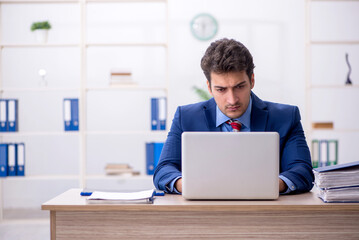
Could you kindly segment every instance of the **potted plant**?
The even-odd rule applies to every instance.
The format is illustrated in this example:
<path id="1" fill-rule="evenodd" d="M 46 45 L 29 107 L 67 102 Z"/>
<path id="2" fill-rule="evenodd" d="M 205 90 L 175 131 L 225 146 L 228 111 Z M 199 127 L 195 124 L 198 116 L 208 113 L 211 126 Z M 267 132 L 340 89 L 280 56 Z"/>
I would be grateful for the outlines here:
<path id="1" fill-rule="evenodd" d="M 41 22 L 34 22 L 31 26 L 31 31 L 34 31 L 36 35 L 36 38 L 38 42 L 45 43 L 47 42 L 48 30 L 51 29 L 51 26 L 49 22 L 47 21 L 43 21 Z"/>

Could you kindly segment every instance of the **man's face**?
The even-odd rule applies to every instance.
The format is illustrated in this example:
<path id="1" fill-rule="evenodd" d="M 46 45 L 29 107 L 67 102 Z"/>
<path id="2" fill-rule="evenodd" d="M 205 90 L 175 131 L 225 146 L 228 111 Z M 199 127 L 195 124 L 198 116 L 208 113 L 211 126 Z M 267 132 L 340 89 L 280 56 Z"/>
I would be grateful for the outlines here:
<path id="1" fill-rule="evenodd" d="M 250 96 L 251 90 L 254 86 L 254 76 L 253 74 L 250 80 L 245 71 L 239 72 L 232 72 L 221 74 L 211 73 L 211 85 L 207 80 L 208 89 L 210 93 L 214 98 L 217 105 L 222 112 L 223 113 L 230 118 L 233 119 L 237 118 L 243 115 L 247 108 L 250 100 Z"/>

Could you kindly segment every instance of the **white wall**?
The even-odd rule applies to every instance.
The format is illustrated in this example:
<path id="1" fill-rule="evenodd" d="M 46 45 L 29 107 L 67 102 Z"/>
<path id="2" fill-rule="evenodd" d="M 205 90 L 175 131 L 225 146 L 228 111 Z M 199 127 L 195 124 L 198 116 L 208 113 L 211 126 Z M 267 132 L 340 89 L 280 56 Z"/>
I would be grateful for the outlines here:
<path id="1" fill-rule="evenodd" d="M 170 19 L 170 59 L 171 97 L 170 108 L 171 112 L 175 111 L 175 106 L 199 101 L 192 89 L 193 85 L 206 88 L 206 80 L 200 67 L 200 61 L 206 49 L 213 40 L 225 37 L 235 39 L 245 44 L 252 54 L 256 67 L 254 71 L 256 79 L 256 84 L 253 90 L 259 97 L 265 100 L 298 105 L 301 110 L 302 116 L 304 115 L 305 93 L 305 10 L 304 1 L 284 0 L 267 1 L 263 0 L 248 1 L 242 0 L 226 0 L 222 1 L 212 0 L 205 1 L 199 0 L 185 0 L 181 1 L 170 1 L 169 15 Z M 190 30 L 190 22 L 194 16 L 203 12 L 209 13 L 217 19 L 219 26 L 218 34 L 212 40 L 201 42 L 192 36 Z"/>
<path id="2" fill-rule="evenodd" d="M 177 106 L 200 101 L 191 87 L 196 86 L 206 89 L 206 80 L 200 67 L 200 61 L 206 49 L 212 41 L 225 37 L 242 41 L 254 56 L 256 84 L 253 91 L 264 100 L 299 105 L 303 121 L 306 117 L 305 100 L 305 0 L 169 0 L 168 8 L 169 18 L 169 103 L 169 119 L 170 123 Z M 62 98 L 67 97 L 78 97 L 81 72 L 79 47 L 74 46 L 63 48 L 3 48 L 2 53 L 2 87 L 7 88 L 18 88 L 27 89 L 38 88 L 40 79 L 37 73 L 40 67 L 48 71 L 47 77 L 49 88 L 62 88 L 62 91 L 7 91 L 0 96 L 18 98 L 20 102 L 19 117 L 20 131 L 26 135 L 0 137 L 2 141 L 25 142 L 27 147 L 27 174 L 35 177 L 26 181 L 11 179 L 2 182 L 4 207 L 17 207 L 27 201 L 26 207 L 33 207 L 70 187 L 78 187 L 78 179 L 74 176 L 80 172 L 78 138 L 77 134 L 63 135 L 30 134 L 32 131 L 43 132 L 62 132 Z M 148 141 L 164 141 L 165 133 L 149 135 L 143 133 L 131 134 L 102 134 L 107 131 L 126 131 L 145 130 L 149 128 L 149 101 L 151 97 L 164 95 L 166 91 L 154 89 L 135 91 L 90 90 L 87 94 L 87 130 L 92 131 L 87 137 L 87 160 L 86 173 L 95 175 L 103 174 L 106 163 L 127 162 L 137 170 L 145 173 L 145 154 L 144 143 Z M 165 40 L 164 4 L 127 3 L 119 10 L 120 3 L 87 3 L 88 25 L 85 29 L 88 43 L 128 41 L 141 42 L 145 41 L 160 42 Z M 1 12 L 2 32 L 2 43 L 35 43 L 35 38 L 29 29 L 32 21 L 49 19 L 53 26 L 49 36 L 49 43 L 65 43 L 76 44 L 80 42 L 81 29 L 78 3 L 60 4 L 2 4 Z M 166 53 L 162 47 L 145 48 L 103 47 L 90 46 L 87 50 L 87 87 L 107 87 L 109 69 L 120 66 L 134 70 L 134 80 L 142 86 L 161 86 L 165 83 Z M 358 21 L 358 3 L 345 2 L 346 9 L 329 2 L 329 8 L 313 7 L 313 40 L 322 40 L 326 37 L 333 40 L 358 40 L 359 30 L 355 25 Z M 359 83 L 357 67 L 359 60 L 359 48 L 355 45 L 344 45 L 334 48 L 330 46 L 317 46 L 312 48 L 312 64 L 316 66 L 311 75 L 315 84 L 329 83 L 335 85 L 347 70 L 341 58 L 344 52 L 349 51 L 353 67 L 352 80 Z M 355 123 L 359 112 L 340 107 L 349 101 L 357 102 L 357 91 L 351 90 L 331 93 L 331 89 L 320 94 L 314 93 L 313 119 L 323 121 L 330 120 L 337 121 L 341 127 Z M 219 26 L 218 32 L 214 39 L 202 42 L 193 37 L 190 30 L 190 22 L 198 13 L 209 13 L 217 19 Z M 358 129 L 356 133 L 345 132 L 339 135 L 341 150 L 342 158 L 356 160 L 357 156 L 353 150 L 358 142 Z M 137 182 L 113 181 L 111 187 L 120 184 L 126 190 L 152 186 L 151 180 L 141 178 Z M 11 189 L 20 189 L 25 187 L 42 196 L 31 195 L 22 199 Z M 87 182 L 94 188 L 109 183 L 93 177 Z M 64 179 L 51 178 L 49 182 L 40 176 L 45 174 L 69 176 Z M 316 133 L 313 137 L 339 137 L 335 132 Z M 331 106 L 342 109 L 339 115 L 332 112 Z M 338 32 L 342 39 L 335 39 L 332 32 Z M 333 19 L 330 24 L 321 19 Z M 353 23 L 349 27 L 345 23 L 349 21 Z M 345 20 L 343 25 L 341 17 Z M 44 145 L 43 149 L 37 147 Z"/>

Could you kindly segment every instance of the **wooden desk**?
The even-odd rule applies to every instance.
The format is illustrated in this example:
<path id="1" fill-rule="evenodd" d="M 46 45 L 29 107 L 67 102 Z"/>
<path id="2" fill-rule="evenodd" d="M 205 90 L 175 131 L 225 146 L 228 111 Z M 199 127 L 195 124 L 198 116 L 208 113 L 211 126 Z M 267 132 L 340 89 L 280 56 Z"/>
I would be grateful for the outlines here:
<path id="1" fill-rule="evenodd" d="M 109 205 L 86 204 L 86 197 L 80 197 L 81 189 L 72 189 L 41 205 L 43 210 L 50 210 L 51 230 L 51 239 L 84 239 L 88 240 L 95 239 L 172 239 L 246 239 L 250 238 L 265 239 L 359 239 L 359 204 L 350 203 L 344 204 L 325 204 L 311 192 L 297 195 L 281 196 L 277 201 L 188 201 L 177 195 L 167 195 L 163 197 L 157 197 L 153 204 Z"/>

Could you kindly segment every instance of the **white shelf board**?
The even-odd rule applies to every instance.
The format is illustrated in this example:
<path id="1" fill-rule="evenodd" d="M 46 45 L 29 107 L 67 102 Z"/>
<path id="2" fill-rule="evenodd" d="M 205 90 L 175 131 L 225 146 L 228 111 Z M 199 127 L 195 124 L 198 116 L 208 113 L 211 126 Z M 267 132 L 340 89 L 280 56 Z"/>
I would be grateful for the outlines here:
<path id="1" fill-rule="evenodd" d="M 26 4 L 31 3 L 29 4 L 38 3 L 78 3 L 81 1 L 77 0 L 0 0 L 0 3 L 3 4 Z"/>
<path id="2" fill-rule="evenodd" d="M 89 91 L 107 91 L 126 90 L 166 90 L 168 89 L 164 86 L 144 86 L 133 84 L 135 85 L 117 85 L 105 87 L 87 87 L 86 90 Z"/>
<path id="3" fill-rule="evenodd" d="M 164 2 L 164 3 L 168 1 L 166 0 L 85 0 L 86 2 L 91 3 L 101 3 L 105 2 L 110 3 L 114 3 L 118 2 L 123 3 L 130 2 L 128 3 L 138 2 L 142 2 L 147 3 L 147 2 L 151 3 L 156 2 Z"/>
<path id="4" fill-rule="evenodd" d="M 349 2 L 354 1 L 354 2 L 359 0 L 311 0 L 309 1 L 316 2 L 342 2 L 346 1 Z"/>
<path id="5" fill-rule="evenodd" d="M 359 85 L 358 84 L 348 85 L 342 84 L 344 85 L 326 85 L 322 84 L 324 85 L 312 85 L 307 88 L 320 89 L 320 88 L 327 89 L 346 89 L 359 88 Z"/>
<path id="6" fill-rule="evenodd" d="M 20 131 L 18 132 L 1 132 L 1 136 L 4 137 L 11 137 L 36 136 L 77 136 L 79 135 L 79 131 L 55 131 L 51 132 L 47 131 L 41 132 L 43 131 L 33 132 Z"/>
<path id="7" fill-rule="evenodd" d="M 322 41 L 312 40 L 311 39 L 310 44 L 317 45 L 355 45 L 359 44 L 359 41 Z"/>
<path id="8" fill-rule="evenodd" d="M 5 4 L 14 4 L 41 3 L 79 3 L 82 1 L 78 0 L 0 0 L 0 3 Z M 84 0 L 85 3 L 114 3 L 118 2 L 120 3 L 124 3 L 129 2 L 127 3 L 141 2 L 145 3 L 150 2 L 148 3 L 157 2 L 161 2 L 165 3 L 168 1 L 166 0 Z"/>
<path id="9" fill-rule="evenodd" d="M 85 134 L 90 135 L 131 135 L 153 135 L 167 135 L 168 131 L 167 130 L 151 131 L 153 130 L 143 131 L 91 131 L 87 130 L 86 132 L 85 130 Z"/>
<path id="10" fill-rule="evenodd" d="M 2 178 L 1 179 L 5 181 L 22 181 L 39 180 L 60 180 L 64 179 L 71 180 L 79 180 L 79 175 L 32 175 L 28 176 L 10 176 Z"/>
<path id="11" fill-rule="evenodd" d="M 47 44 L 39 43 L 33 43 L 25 44 L 27 43 L 21 44 L 23 43 L 16 44 L 12 44 L 2 43 L 0 46 L 2 48 L 26 48 L 43 47 L 80 47 L 80 44 L 70 43 L 45 43 Z"/>
<path id="12" fill-rule="evenodd" d="M 153 42 L 140 42 L 136 43 L 125 42 L 121 43 L 88 43 L 84 45 L 87 47 L 162 47 L 166 48 L 168 47 L 166 43 L 160 43 L 162 42 L 157 43 Z M 70 43 L 45 43 L 47 44 L 41 43 L 24 43 L 12 44 L 2 43 L 0 46 L 2 48 L 21 48 L 42 47 L 80 47 L 81 45 L 82 44 Z"/>
<path id="13" fill-rule="evenodd" d="M 319 129 L 315 128 L 317 129 L 312 128 L 312 129 L 308 131 L 313 132 L 330 132 L 345 133 L 359 133 L 359 129 Z"/>
<path id="14" fill-rule="evenodd" d="M 120 175 L 100 175 L 102 174 L 96 175 L 91 174 L 86 176 L 86 179 L 97 180 L 109 180 L 118 179 L 135 180 L 141 180 L 146 179 L 144 180 L 152 179 L 153 177 L 153 175 L 139 175 L 133 176 L 128 174 Z"/>
<path id="15" fill-rule="evenodd" d="M 41 88 L 6 88 L 0 89 L 0 92 L 35 92 L 41 92 L 58 91 L 80 91 L 80 88 L 58 88 L 50 87 L 52 88 L 43 87 Z"/>
<path id="16" fill-rule="evenodd" d="M 139 43 L 133 42 L 123 42 L 121 43 L 88 43 L 87 42 L 86 47 L 162 47 L 167 48 L 167 45 L 168 44 L 159 42 L 160 43 L 150 42 L 137 42 Z"/>

